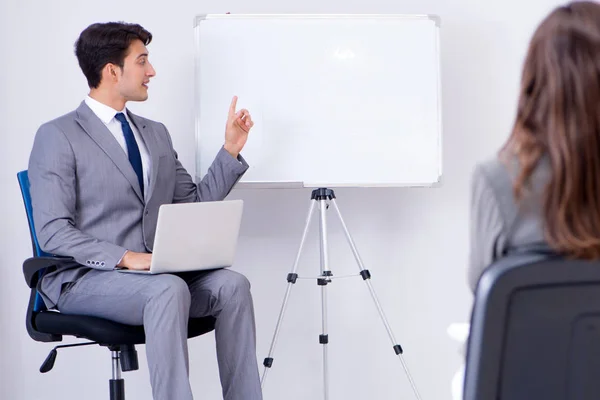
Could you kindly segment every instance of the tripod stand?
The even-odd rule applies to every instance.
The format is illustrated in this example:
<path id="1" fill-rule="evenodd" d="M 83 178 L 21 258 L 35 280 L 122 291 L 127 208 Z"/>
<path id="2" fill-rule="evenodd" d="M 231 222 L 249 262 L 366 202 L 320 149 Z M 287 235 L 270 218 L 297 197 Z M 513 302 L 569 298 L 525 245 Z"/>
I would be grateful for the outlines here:
<path id="1" fill-rule="evenodd" d="M 298 252 L 293 267 L 292 272 L 288 274 L 287 279 L 288 284 L 268 355 L 264 360 L 263 364 L 265 368 L 261 380 L 261 388 L 265 383 L 267 374 L 273 363 L 273 356 L 281 325 L 286 309 L 292 286 L 299 278 L 297 271 L 299 261 L 305 242 L 315 205 L 319 204 L 320 214 L 320 274 L 317 278 L 317 284 L 321 286 L 322 320 L 322 333 L 319 337 L 319 343 L 323 345 L 323 368 L 324 400 L 329 400 L 328 352 L 327 347 L 328 342 L 327 325 L 327 285 L 332 282 L 333 276 L 332 272 L 329 268 L 326 211 L 328 207 L 327 201 L 331 202 L 339 218 L 345 234 L 359 268 L 361 277 L 365 281 L 392 343 L 394 352 L 399 358 L 417 400 L 421 399 L 407 366 L 402 356 L 403 349 L 396 341 L 392 331 L 370 281 L 371 273 L 364 266 L 353 240 L 347 228 L 337 205 L 334 191 L 326 188 L 320 188 L 312 191 L 311 198 L 311 203 Z"/>

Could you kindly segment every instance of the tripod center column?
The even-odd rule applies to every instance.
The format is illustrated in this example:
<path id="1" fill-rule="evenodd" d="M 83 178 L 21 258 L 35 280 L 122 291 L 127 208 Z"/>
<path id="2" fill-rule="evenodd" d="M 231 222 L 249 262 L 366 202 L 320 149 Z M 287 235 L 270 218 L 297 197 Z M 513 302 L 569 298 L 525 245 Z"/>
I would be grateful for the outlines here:
<path id="1" fill-rule="evenodd" d="M 321 277 L 317 281 L 318 285 L 321 286 L 322 308 L 322 333 L 319 337 L 319 342 L 323 347 L 323 377 L 324 399 L 329 400 L 329 383 L 328 360 L 328 341 L 329 343 L 327 324 L 328 317 L 327 312 L 327 286 L 331 281 L 332 273 L 329 266 L 326 213 L 328 206 L 327 201 L 335 197 L 332 189 L 321 188 L 312 191 L 312 200 L 317 201 L 320 207 L 320 263 Z"/>

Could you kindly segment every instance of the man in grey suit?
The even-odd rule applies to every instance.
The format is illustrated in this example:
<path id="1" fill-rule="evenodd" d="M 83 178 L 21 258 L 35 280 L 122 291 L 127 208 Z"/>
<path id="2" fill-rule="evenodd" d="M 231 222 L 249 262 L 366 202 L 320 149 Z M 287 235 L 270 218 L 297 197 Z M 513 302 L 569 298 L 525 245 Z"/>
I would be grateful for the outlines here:
<path id="1" fill-rule="evenodd" d="M 53 254 L 73 257 L 75 262 L 45 276 L 38 287 L 47 306 L 68 314 L 84 314 L 145 327 L 147 356 L 154 400 L 190 400 L 192 396 L 188 375 L 187 326 L 189 317 L 214 316 L 218 362 L 224 400 L 262 400 L 256 356 L 254 314 L 249 282 L 243 275 L 227 269 L 179 274 L 145 275 L 119 273 L 116 268 L 147 270 L 150 266 L 159 206 L 163 204 L 223 200 L 248 167 L 240 154 L 253 123 L 248 110 L 235 111 L 237 97 L 232 100 L 226 125 L 225 140 L 206 176 L 196 185 L 178 160 L 169 133 L 163 124 L 134 115 L 126 109 L 126 101 L 146 101 L 149 81 L 155 74 L 146 47 L 152 39 L 151 34 L 139 25 L 120 23 L 93 24 L 83 31 L 75 45 L 77 58 L 90 88 L 89 94 L 76 110 L 42 125 L 37 132 L 29 162 L 29 174 L 36 232 L 43 250 Z"/>

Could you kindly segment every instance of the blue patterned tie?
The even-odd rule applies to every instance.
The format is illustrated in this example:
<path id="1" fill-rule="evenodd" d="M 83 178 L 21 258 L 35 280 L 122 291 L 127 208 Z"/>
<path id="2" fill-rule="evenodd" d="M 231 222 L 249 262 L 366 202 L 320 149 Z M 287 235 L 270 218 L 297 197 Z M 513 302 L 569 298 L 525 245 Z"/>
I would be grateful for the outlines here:
<path id="1" fill-rule="evenodd" d="M 123 113 L 118 113 L 114 116 L 121 124 L 124 136 L 126 143 L 128 155 L 129 160 L 137 176 L 142 194 L 144 193 L 144 185 L 142 164 L 140 152 L 132 130 L 126 118 Z"/>

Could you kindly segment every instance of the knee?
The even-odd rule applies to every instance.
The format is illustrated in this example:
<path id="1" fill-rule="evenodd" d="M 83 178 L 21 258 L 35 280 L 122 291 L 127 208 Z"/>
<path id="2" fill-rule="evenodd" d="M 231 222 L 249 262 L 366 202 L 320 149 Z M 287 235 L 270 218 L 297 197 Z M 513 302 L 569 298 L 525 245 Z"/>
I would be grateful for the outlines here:
<path id="1" fill-rule="evenodd" d="M 249 292 L 251 287 L 251 285 L 248 279 L 243 275 L 239 273 L 233 271 L 229 271 L 231 272 L 229 279 L 230 284 L 235 290 L 239 290 Z"/>
<path id="2" fill-rule="evenodd" d="M 226 300 L 236 296 L 241 298 L 249 296 L 251 286 L 249 280 L 243 275 L 234 271 L 228 270 L 224 270 L 225 274 L 224 278 L 221 285 L 220 290 L 221 297 Z"/>
<path id="3" fill-rule="evenodd" d="M 191 297 L 188 285 L 184 280 L 177 276 L 168 274 L 164 274 L 162 275 L 157 275 L 155 284 L 152 285 L 155 293 L 151 300 L 155 300 L 167 306 L 189 308 L 191 301 Z"/>

